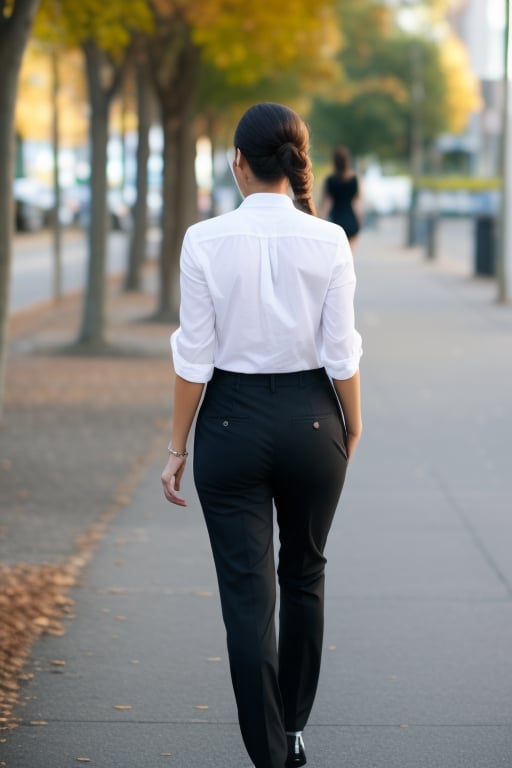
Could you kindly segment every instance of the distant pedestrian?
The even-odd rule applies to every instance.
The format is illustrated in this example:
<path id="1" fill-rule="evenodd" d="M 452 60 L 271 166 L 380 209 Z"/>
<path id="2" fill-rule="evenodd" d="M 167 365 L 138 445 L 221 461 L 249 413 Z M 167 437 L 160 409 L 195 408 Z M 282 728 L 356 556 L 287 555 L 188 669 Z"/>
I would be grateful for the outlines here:
<path id="1" fill-rule="evenodd" d="M 244 114 L 235 132 L 233 172 L 244 200 L 237 210 L 192 226 L 185 236 L 181 257 L 181 290 L 180 327 L 171 338 L 176 377 L 170 457 L 161 477 L 165 496 L 172 504 L 187 505 L 179 490 L 186 463 L 188 434 L 207 382 L 195 432 L 194 477 L 210 538 L 216 568 L 239 723 L 246 748 L 256 768 L 282 768 L 306 764 L 302 733 L 311 711 L 317 687 L 323 643 L 325 544 L 343 485 L 348 461 L 354 453 L 361 434 L 359 371 L 361 339 L 354 326 L 354 264 L 347 239 L 341 228 L 315 217 L 311 193 L 313 183 L 307 127 L 295 112 L 277 103 L 256 104 Z M 276 593 L 273 540 L 273 504 L 276 508 L 280 543 L 277 573 L 280 587 L 279 645 L 274 624 Z M 291 187 L 297 208 L 288 195 Z"/>
<path id="2" fill-rule="evenodd" d="M 323 190 L 323 195 L 319 210 L 320 216 L 329 220 L 343 228 L 352 246 L 361 228 L 358 206 L 360 194 L 358 177 L 352 167 L 351 154 L 346 146 L 338 146 L 335 150 L 333 156 L 334 172 L 325 179 Z"/>

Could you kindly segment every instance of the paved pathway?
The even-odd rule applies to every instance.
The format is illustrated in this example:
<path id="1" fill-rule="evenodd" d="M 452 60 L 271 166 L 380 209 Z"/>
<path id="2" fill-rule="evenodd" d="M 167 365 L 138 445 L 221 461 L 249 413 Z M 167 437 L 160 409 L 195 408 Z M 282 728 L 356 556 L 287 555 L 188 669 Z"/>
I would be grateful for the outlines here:
<path id="1" fill-rule="evenodd" d="M 321 685 L 306 737 L 310 768 L 510 768 L 512 762 L 512 582 L 511 450 L 512 309 L 494 306 L 492 282 L 472 280 L 423 260 L 417 251 L 400 251 L 401 233 L 390 228 L 367 232 L 355 252 L 359 278 L 358 315 L 365 346 L 363 362 L 365 436 L 353 464 L 328 546 L 327 624 Z M 212 563 L 200 511 L 188 478 L 189 507 L 185 511 L 168 506 L 160 495 L 159 475 L 165 452 L 149 470 L 130 504 L 112 526 L 89 567 L 83 585 L 74 591 L 76 614 L 63 637 L 43 639 L 35 648 L 32 665 L 39 670 L 26 692 L 34 697 L 23 711 L 24 722 L 3 745 L 8 768 L 67 768 L 88 757 L 91 766 L 125 768 L 249 768 L 237 728 Z"/>

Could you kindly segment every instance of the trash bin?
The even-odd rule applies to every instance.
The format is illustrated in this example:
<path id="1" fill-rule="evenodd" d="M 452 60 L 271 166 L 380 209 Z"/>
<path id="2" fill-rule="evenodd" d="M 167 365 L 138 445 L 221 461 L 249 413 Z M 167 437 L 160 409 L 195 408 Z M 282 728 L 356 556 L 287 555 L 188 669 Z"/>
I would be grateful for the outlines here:
<path id="1" fill-rule="evenodd" d="M 493 276 L 496 272 L 496 221 L 495 217 L 488 215 L 481 215 L 476 218 L 475 223 L 475 248 L 474 271 L 475 275 Z"/>

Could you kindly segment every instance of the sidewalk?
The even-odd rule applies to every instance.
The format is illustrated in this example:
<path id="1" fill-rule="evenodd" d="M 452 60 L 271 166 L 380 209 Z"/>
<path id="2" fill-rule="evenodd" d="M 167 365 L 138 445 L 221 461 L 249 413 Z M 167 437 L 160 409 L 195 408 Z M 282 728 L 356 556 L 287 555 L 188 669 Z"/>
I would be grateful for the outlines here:
<path id="1" fill-rule="evenodd" d="M 490 281 L 469 279 L 438 264 L 425 263 L 419 251 L 403 251 L 397 224 L 384 222 L 361 238 L 355 254 L 358 276 L 358 326 L 364 337 L 363 380 L 365 435 L 350 472 L 328 545 L 325 652 L 319 693 L 305 736 L 309 767 L 319 768 L 509 768 L 512 763 L 512 583 L 511 452 L 512 308 L 493 305 L 494 288 Z M 67 768 L 81 762 L 102 768 L 158 768 L 249 768 L 236 722 L 215 578 L 205 530 L 188 472 L 185 491 L 190 505 L 185 511 L 168 505 L 160 492 L 159 475 L 165 459 L 166 430 L 154 431 L 154 445 L 145 431 L 144 469 L 132 498 L 110 524 L 79 585 L 72 590 L 74 616 L 63 635 L 43 637 L 34 647 L 28 669 L 35 676 L 23 686 L 28 700 L 19 711 L 23 723 L 0 745 L 7 768 Z M 151 414 L 165 420 L 167 395 L 161 391 L 167 330 L 152 331 L 151 357 L 138 371 L 159 371 Z M 117 433 L 117 442 L 135 441 L 143 420 L 135 418 L 130 432 L 125 422 L 139 395 L 143 414 L 149 387 L 137 379 L 122 413 L 123 433 Z M 114 403 L 104 403 L 103 415 L 107 422 Z M 116 435 L 117 423 L 104 428 Z M 136 324 L 141 341 L 146 330 Z"/>

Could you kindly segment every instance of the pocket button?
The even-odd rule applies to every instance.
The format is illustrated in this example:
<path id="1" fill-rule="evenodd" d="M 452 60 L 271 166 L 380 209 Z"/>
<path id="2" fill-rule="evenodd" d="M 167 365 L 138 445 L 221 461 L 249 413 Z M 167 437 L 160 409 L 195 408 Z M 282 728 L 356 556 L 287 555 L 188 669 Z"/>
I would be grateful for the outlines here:
<path id="1" fill-rule="evenodd" d="M 314 421 L 312 425 L 314 427 L 312 428 L 316 430 L 320 429 L 320 423 L 318 421 Z"/>
<path id="2" fill-rule="evenodd" d="M 230 424 L 229 423 L 227 420 L 224 420 L 222 423 L 223 426 L 226 427 Z"/>

